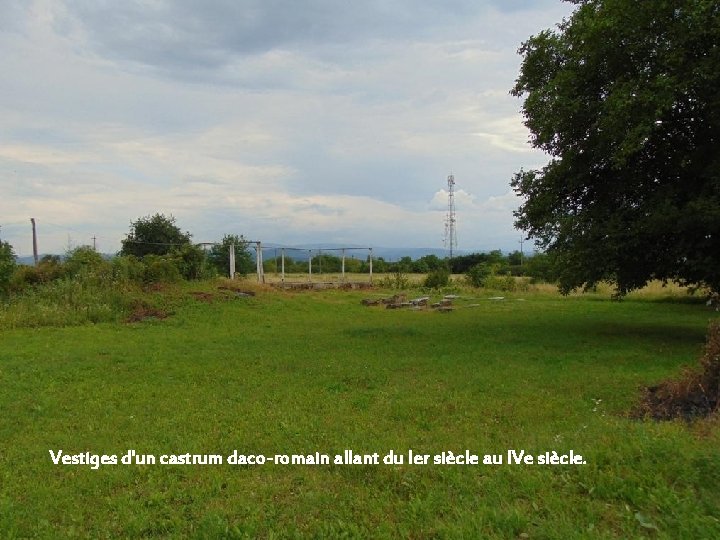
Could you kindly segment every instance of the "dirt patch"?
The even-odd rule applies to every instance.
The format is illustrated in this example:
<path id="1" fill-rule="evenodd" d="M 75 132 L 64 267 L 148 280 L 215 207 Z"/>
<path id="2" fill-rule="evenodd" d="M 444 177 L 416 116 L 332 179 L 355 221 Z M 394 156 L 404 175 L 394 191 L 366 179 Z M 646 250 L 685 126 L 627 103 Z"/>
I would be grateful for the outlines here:
<path id="1" fill-rule="evenodd" d="M 686 369 L 682 376 L 676 380 L 665 381 L 655 386 L 644 388 L 640 404 L 629 414 L 635 418 L 652 418 L 658 420 L 668 420 L 678 418 L 689 420 L 696 418 L 708 416 L 720 410 L 720 321 L 715 321 L 709 326 L 707 342 L 704 353 L 700 361 L 699 369 Z"/>
<path id="2" fill-rule="evenodd" d="M 255 296 L 257 292 L 250 290 L 246 290 L 238 287 L 223 285 L 218 287 L 218 290 L 229 291 L 233 292 L 238 296 Z"/>
<path id="3" fill-rule="evenodd" d="M 205 292 L 194 291 L 189 293 L 192 296 L 197 300 L 203 302 L 208 303 L 212 303 L 215 298 L 213 294 Z"/>
<path id="4" fill-rule="evenodd" d="M 149 319 L 165 319 L 170 315 L 166 312 L 157 308 L 144 304 L 137 304 L 133 309 L 129 316 L 124 321 L 128 323 L 139 322 Z"/>
<path id="5" fill-rule="evenodd" d="M 144 292 L 164 292 L 167 288 L 166 284 L 161 282 L 155 282 L 151 283 L 146 283 L 143 287 Z"/>

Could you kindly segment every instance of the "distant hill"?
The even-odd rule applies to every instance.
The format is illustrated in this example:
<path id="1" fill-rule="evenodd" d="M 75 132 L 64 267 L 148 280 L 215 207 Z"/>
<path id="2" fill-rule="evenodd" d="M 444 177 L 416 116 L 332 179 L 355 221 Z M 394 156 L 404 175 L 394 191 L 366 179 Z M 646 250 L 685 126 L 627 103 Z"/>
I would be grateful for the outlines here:
<path id="1" fill-rule="evenodd" d="M 348 245 L 325 243 L 327 244 L 303 244 L 283 247 L 287 248 L 285 254 L 295 260 L 308 260 L 308 250 L 313 249 L 313 256 L 317 255 L 317 250 L 325 250 L 327 254 L 341 256 L 341 248 L 347 248 L 346 257 L 364 258 L 368 255 L 367 246 Z M 413 260 L 429 255 L 435 255 L 440 258 L 446 258 L 447 250 L 440 248 L 412 248 L 390 247 L 373 247 L 372 252 L 374 258 L 382 258 L 387 261 L 396 261 L 403 257 L 409 256 Z M 263 245 L 263 258 L 266 260 L 280 255 L 280 246 L 271 245 Z M 472 252 L 460 250 L 456 250 L 453 254 L 462 255 Z"/>

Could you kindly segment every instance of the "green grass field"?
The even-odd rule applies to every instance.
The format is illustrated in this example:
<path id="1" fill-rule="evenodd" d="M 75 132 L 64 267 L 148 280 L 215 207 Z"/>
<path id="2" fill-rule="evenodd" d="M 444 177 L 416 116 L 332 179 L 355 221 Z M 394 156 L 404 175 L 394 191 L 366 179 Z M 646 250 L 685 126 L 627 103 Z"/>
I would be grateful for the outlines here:
<path id="1" fill-rule="evenodd" d="M 487 300 L 491 293 L 469 292 L 452 314 L 360 306 L 361 298 L 382 292 L 260 292 L 256 297 L 219 298 L 216 284 L 194 285 L 175 291 L 174 313 L 168 319 L 53 328 L 5 329 L 0 335 L 0 537 L 163 538 L 704 538 L 720 538 L 720 438 L 717 418 L 687 423 L 630 420 L 625 414 L 638 399 L 639 388 L 679 374 L 683 366 L 697 363 L 708 322 L 719 315 L 701 304 L 644 294 L 614 303 L 605 294 L 565 297 L 543 292 L 507 293 L 504 300 Z M 360 454 L 465 452 L 507 456 L 507 451 L 582 453 L 586 465 L 276 465 L 101 465 L 54 465 L 49 450 L 123 455 L 130 449 L 150 455 L 181 454 L 342 454 L 346 448 Z M 216 295 L 211 303 L 189 295 L 192 290 Z"/>

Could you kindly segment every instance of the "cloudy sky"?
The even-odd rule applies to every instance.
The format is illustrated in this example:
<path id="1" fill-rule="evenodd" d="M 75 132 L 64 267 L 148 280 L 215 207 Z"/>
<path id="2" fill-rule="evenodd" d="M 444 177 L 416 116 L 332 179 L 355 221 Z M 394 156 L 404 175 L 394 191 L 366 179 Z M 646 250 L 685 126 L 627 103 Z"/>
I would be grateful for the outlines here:
<path id="1" fill-rule="evenodd" d="M 512 210 L 519 205 L 508 185 L 514 171 L 543 164 L 547 158 L 529 147 L 518 100 L 508 94 L 519 69 L 518 45 L 529 36 L 558 23 L 573 7 L 558 0 L 203 0 L 0 0 L 0 239 L 11 242 L 20 255 L 32 254 L 30 217 L 37 218 L 40 252 L 63 252 L 68 246 L 91 244 L 94 235 L 100 251 L 117 251 L 132 219 L 158 212 L 174 215 L 181 228 L 191 232 L 195 241 L 214 241 L 229 232 L 276 244 L 339 243 L 380 246 L 441 247 L 447 202 L 446 179 L 451 172 L 456 176 L 459 249 L 517 249 L 520 233 L 513 228 Z"/>

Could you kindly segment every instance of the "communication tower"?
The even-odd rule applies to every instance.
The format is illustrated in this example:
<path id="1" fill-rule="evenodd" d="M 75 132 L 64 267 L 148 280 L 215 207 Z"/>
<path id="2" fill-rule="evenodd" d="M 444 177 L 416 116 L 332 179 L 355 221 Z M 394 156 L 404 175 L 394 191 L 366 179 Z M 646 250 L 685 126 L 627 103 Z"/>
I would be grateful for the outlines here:
<path id="1" fill-rule="evenodd" d="M 455 184 L 454 175 L 450 174 L 447 179 L 448 189 L 448 204 L 447 213 L 445 221 L 445 231 L 444 242 L 445 248 L 449 250 L 449 258 L 452 259 L 453 255 L 453 249 L 457 247 L 456 218 L 456 214 L 454 196 L 454 188 Z"/>

